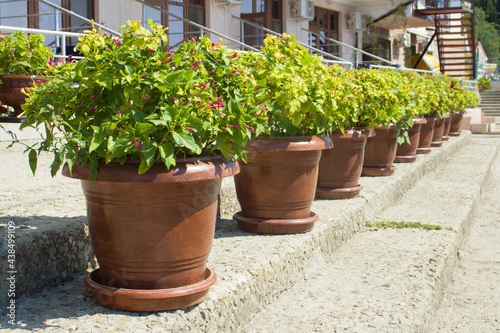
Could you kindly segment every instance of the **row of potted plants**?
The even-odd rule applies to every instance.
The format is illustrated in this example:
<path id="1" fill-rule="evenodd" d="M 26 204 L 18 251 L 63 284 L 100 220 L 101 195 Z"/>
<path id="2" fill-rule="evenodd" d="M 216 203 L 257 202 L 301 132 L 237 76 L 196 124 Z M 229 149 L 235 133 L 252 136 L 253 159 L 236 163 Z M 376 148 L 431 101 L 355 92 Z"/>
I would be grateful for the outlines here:
<path id="1" fill-rule="evenodd" d="M 177 50 L 169 50 L 163 27 L 149 23 L 149 30 L 136 21 L 122 27 L 123 36 L 115 39 L 94 29 L 81 38 L 76 47 L 85 59 L 49 68 L 46 82 L 28 92 L 29 97 L 23 107 L 25 119 L 19 128 L 33 127 L 46 130 L 42 140 L 27 147 L 31 170 L 35 172 L 39 154 L 44 151 L 53 152 L 52 175 L 62 168 L 65 176 L 80 179 L 86 199 L 91 237 L 99 268 L 87 276 L 85 283 L 99 304 L 124 310 L 153 311 L 181 308 L 201 302 L 216 279 L 215 273 L 206 267 L 214 233 L 221 177 L 234 175 L 241 211 L 234 216 L 242 230 L 261 233 L 298 233 L 310 231 L 318 217 L 310 208 L 314 198 L 354 197 L 361 189 L 358 182 L 363 164 L 366 175 L 387 175 L 391 173 L 397 141 L 415 148 L 408 133 L 425 116 L 440 116 L 474 105 L 476 98 L 458 86 L 457 81 L 444 76 L 430 77 L 393 71 L 365 70 L 346 71 L 337 66 L 329 66 L 300 46 L 293 36 L 267 37 L 259 53 L 239 53 L 204 38 L 185 41 Z M 380 158 L 373 150 L 385 145 L 394 151 L 391 156 Z M 342 171 L 327 169 L 336 164 L 344 164 Z M 348 174 L 348 181 L 336 179 L 340 173 Z M 355 153 L 347 146 L 350 141 L 355 141 Z"/>

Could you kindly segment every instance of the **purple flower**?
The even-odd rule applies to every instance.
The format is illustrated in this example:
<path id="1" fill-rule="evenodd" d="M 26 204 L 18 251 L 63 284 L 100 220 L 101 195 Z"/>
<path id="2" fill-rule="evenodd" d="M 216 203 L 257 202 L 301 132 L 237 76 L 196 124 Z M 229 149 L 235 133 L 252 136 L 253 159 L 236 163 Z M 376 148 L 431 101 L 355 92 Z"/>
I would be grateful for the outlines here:
<path id="1" fill-rule="evenodd" d="M 153 53 L 155 52 L 155 50 L 151 49 L 150 48 L 150 52 Z"/>
<path id="2" fill-rule="evenodd" d="M 140 142 L 137 142 L 134 138 L 134 142 L 137 147 L 141 146 L 140 145 Z M 141 150 L 141 152 L 142 152 L 142 151 Z"/>
<path id="3" fill-rule="evenodd" d="M 225 117 L 227 115 L 221 112 L 219 112 L 220 115 Z"/>
<path id="4" fill-rule="evenodd" d="M 254 128 L 250 126 L 245 126 L 246 128 L 252 131 L 254 130 Z"/>
<path id="5" fill-rule="evenodd" d="M 96 108 L 93 108 L 88 111 L 90 112 L 95 112 L 96 110 Z"/>

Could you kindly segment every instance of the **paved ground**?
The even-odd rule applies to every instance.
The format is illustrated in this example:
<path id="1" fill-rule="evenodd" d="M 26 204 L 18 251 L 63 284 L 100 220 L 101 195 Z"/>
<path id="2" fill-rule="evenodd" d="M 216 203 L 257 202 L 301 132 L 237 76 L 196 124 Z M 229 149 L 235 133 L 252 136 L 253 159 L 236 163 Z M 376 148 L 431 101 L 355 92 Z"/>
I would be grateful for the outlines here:
<path id="1" fill-rule="evenodd" d="M 465 236 L 471 207 L 476 206 L 484 180 L 490 169 L 493 152 L 498 149 L 499 137 L 474 136 L 470 143 L 461 148 L 444 163 L 428 174 L 394 206 L 377 214 L 376 219 L 391 219 L 442 225 L 443 230 L 401 229 L 373 229 L 358 233 L 335 251 L 323 251 L 329 255 L 305 256 L 310 252 L 337 245 L 315 242 L 327 233 L 334 233 L 347 240 L 351 234 L 341 232 L 345 217 L 333 217 L 337 214 L 353 218 L 348 210 L 366 201 L 383 204 L 379 197 L 389 198 L 394 189 L 380 192 L 379 186 L 393 182 L 417 165 L 399 165 L 396 176 L 383 179 L 379 177 L 362 179 L 363 197 L 350 201 L 315 201 L 314 208 L 323 218 L 310 234 L 291 236 L 259 236 L 238 232 L 231 220 L 222 220 L 217 230 L 209 266 L 215 269 L 220 279 L 209 295 L 209 299 L 198 307 L 182 310 L 149 314 L 118 311 L 96 305 L 82 286 L 80 279 L 19 299 L 17 332 L 33 331 L 62 332 L 289 332 L 411 332 L 416 331 L 453 332 L 454 325 L 463 328 L 462 332 L 498 332 L 499 287 L 498 244 L 499 235 L 500 161 L 498 155 L 491 170 L 489 186 L 484 188 L 483 201 L 486 205 L 473 220 L 490 227 L 479 235 L 479 241 L 492 247 L 470 248 L 471 260 L 477 261 L 484 249 L 490 261 L 474 267 L 465 261 L 467 250 L 461 251 L 459 267 L 473 267 L 461 275 L 458 269 L 458 300 L 445 296 L 442 312 L 437 312 L 441 291 L 451 273 L 450 265 L 454 263 L 456 247 Z M 83 205 L 75 206 L 74 197 L 45 208 L 51 210 L 50 215 L 84 214 Z M 76 193 L 79 186 L 66 181 L 50 189 L 55 193 Z M 37 215 L 35 203 L 10 206 L 9 211 L 20 215 L 21 206 L 28 210 L 28 215 Z M 305 278 L 296 283 L 285 279 L 303 268 Z M 304 252 L 304 258 L 316 258 L 310 261 L 286 255 L 293 251 Z M 413 203 L 412 198 L 431 205 L 423 209 Z M 0 328 L 9 329 L 2 316 Z M 472 240 L 478 224 L 474 222 L 471 233 Z M 258 285 L 262 279 L 273 288 Z M 467 300 L 467 307 L 460 303 L 460 298 Z M 466 287 L 472 294 L 460 293 Z M 30 181 L 34 182 L 28 171 L 24 170 Z M 451 296 L 455 287 L 454 281 L 450 288 Z M 39 196 L 36 192 L 30 189 L 30 195 Z M 285 292 L 276 289 L 287 287 Z M 265 310 L 258 311 L 271 302 Z M 306 269 L 297 265 L 311 266 Z"/>
<path id="2" fill-rule="evenodd" d="M 457 184 L 452 170 L 464 162 L 467 155 L 472 161 L 477 157 L 470 150 L 466 154 L 462 151 L 449 162 L 423 178 L 399 203 L 378 215 L 378 219 L 438 224 L 443 226 L 443 230 L 386 229 L 361 233 L 351 239 L 330 258 L 316 265 L 308 277 L 283 294 L 276 302 L 257 315 L 243 328 L 242 332 L 413 332 L 500 332 L 500 154 L 496 158 L 488 186 L 473 221 L 471 236 L 466 248 L 460 252 L 459 268 L 453 276 L 453 283 L 445 292 L 444 302 L 438 312 L 432 310 L 433 304 L 439 305 L 439 288 L 436 283 L 446 284 L 446 267 L 442 266 L 450 249 L 461 240 L 456 239 L 460 229 L 467 229 L 467 212 L 457 213 L 467 202 L 467 181 Z M 430 330 L 434 317 L 436 322 Z M 464 216 L 461 224 L 458 219 Z"/>
<path id="3" fill-rule="evenodd" d="M 457 268 L 454 273 L 452 281 L 446 291 L 443 302 L 436 317 L 432 332 L 500 332 L 500 157 L 497 157 L 496 162 L 493 166 L 491 179 L 485 191 L 477 213 L 473 220 L 470 234 L 463 248 L 460 252 Z"/>

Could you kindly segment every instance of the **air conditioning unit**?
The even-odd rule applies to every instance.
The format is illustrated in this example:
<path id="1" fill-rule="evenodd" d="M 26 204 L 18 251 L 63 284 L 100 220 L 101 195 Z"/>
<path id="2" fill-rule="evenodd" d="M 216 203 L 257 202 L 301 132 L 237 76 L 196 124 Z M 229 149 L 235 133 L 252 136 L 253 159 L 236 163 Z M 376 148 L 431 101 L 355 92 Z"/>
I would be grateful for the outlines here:
<path id="1" fill-rule="evenodd" d="M 219 0 L 221 3 L 237 5 L 243 5 L 244 1 L 245 0 Z"/>
<path id="2" fill-rule="evenodd" d="M 361 31 L 365 31 L 367 27 L 367 22 L 366 24 L 367 16 L 358 12 L 353 12 L 351 13 L 350 13 L 348 18 L 347 21 L 347 28 L 350 30 Z"/>
<path id="3" fill-rule="evenodd" d="M 314 19 L 314 0 L 294 0 L 293 3 L 291 11 L 292 17 L 297 18 L 310 20 Z"/>

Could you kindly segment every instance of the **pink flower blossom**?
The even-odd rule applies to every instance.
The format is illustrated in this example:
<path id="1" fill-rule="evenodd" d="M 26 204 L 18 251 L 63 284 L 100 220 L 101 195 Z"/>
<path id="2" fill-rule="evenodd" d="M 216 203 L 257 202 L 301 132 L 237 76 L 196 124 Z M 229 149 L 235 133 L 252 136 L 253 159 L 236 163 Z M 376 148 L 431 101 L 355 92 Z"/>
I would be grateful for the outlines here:
<path id="1" fill-rule="evenodd" d="M 250 126 L 245 126 L 246 128 L 252 131 L 254 130 L 254 128 Z"/>
<path id="2" fill-rule="evenodd" d="M 219 112 L 219 116 L 220 115 L 225 117 L 227 115 L 221 112 Z"/>
<path id="3" fill-rule="evenodd" d="M 96 110 L 96 108 L 93 108 L 88 111 L 90 112 L 95 112 Z"/>

